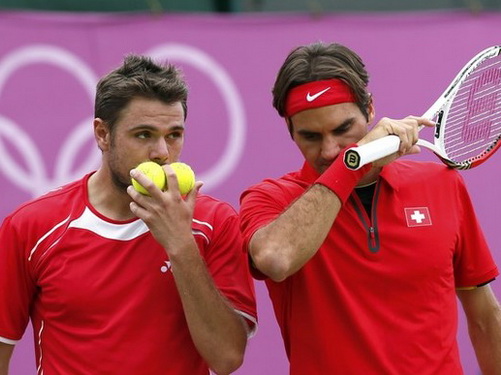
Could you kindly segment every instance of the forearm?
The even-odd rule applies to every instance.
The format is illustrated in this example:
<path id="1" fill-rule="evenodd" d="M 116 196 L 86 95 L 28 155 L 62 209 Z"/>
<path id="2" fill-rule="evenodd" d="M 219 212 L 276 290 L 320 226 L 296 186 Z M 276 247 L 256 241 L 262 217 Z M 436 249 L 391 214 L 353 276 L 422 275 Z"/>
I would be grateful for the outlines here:
<path id="1" fill-rule="evenodd" d="M 0 375 L 8 375 L 8 371 L 9 365 L 8 367 L 8 362 L 2 362 L 0 359 Z"/>
<path id="2" fill-rule="evenodd" d="M 501 311 L 498 306 L 497 310 L 493 312 L 491 319 L 484 324 L 469 324 L 469 332 L 479 365 L 483 375 L 501 375 Z"/>
<path id="3" fill-rule="evenodd" d="M 8 371 L 10 359 L 13 351 L 14 347 L 13 345 L 7 344 L 0 342 L 0 375 L 8 375 Z"/>
<path id="4" fill-rule="evenodd" d="M 340 199 L 329 189 L 323 185 L 315 184 L 289 207 L 274 221 L 257 231 L 251 241 L 249 250 L 255 266 L 262 272 L 276 281 L 281 281 L 299 270 L 316 252 L 325 239 L 342 205 Z"/>
<path id="5" fill-rule="evenodd" d="M 236 370 L 241 365 L 247 342 L 247 332 L 245 320 L 237 314 L 229 303 L 216 287 L 194 241 L 178 252 L 169 252 L 175 282 L 181 298 L 185 315 L 191 335 L 197 349 L 213 371 L 218 374 L 228 374 Z"/>
<path id="6" fill-rule="evenodd" d="M 169 189 L 164 192 L 154 191 L 151 197 L 141 195 L 130 186 L 127 191 L 134 201 L 130 205 L 131 211 L 145 222 L 158 243 L 162 245 L 168 255 L 177 289 L 179 293 L 190 334 L 197 349 L 211 369 L 218 374 L 229 374 L 241 365 L 247 341 L 247 332 L 245 322 L 233 309 L 216 287 L 196 244 L 192 234 L 193 214 L 201 182 L 197 182 L 194 189 L 183 199 L 178 191 Z M 144 186 L 152 183 L 145 176 L 132 171 L 131 176 Z M 167 175 L 171 187 L 175 174 L 172 170 Z M 240 242 L 233 245 L 239 246 Z"/>
<path id="7" fill-rule="evenodd" d="M 483 375 L 501 375 L 501 308 L 489 284 L 472 290 L 458 290 L 457 294 L 461 301 L 467 318 L 469 335 L 476 354 L 477 360 Z"/>
<path id="8" fill-rule="evenodd" d="M 355 171 L 349 170 L 344 164 L 342 152 L 325 172 L 318 178 L 312 186 L 272 222 L 255 233 L 249 244 L 249 251 L 255 266 L 262 272 L 275 281 L 281 281 L 298 271 L 317 251 L 325 239 L 339 212 L 359 181 L 369 172 L 372 165 L 366 165 Z"/>

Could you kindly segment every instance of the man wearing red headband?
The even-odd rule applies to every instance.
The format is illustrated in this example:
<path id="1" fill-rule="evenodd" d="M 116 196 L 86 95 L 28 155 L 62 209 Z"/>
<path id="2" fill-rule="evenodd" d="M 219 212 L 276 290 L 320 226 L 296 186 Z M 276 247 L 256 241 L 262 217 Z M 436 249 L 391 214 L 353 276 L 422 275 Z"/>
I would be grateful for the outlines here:
<path id="1" fill-rule="evenodd" d="M 277 179 L 268 179 L 246 190 L 241 196 L 241 226 L 245 244 L 252 261 L 254 276 L 266 282 L 284 341 L 292 375 L 358 375 L 362 374 L 391 375 L 462 375 L 456 339 L 457 325 L 456 294 L 460 298 L 468 320 L 472 342 L 483 374 L 501 374 L 501 317 L 499 305 L 488 283 L 497 276 L 498 272 L 474 213 L 471 202 L 460 175 L 442 164 L 395 160 L 402 155 L 419 152 L 416 146 L 418 127 L 435 125 L 425 118 L 412 116 L 399 120 L 383 118 L 368 132 L 368 125 L 375 119 L 373 103 L 367 89 L 368 75 L 359 56 L 343 45 L 315 43 L 297 48 L 291 52 L 280 69 L 273 90 L 273 105 L 286 122 L 292 138 L 306 159 L 302 168 Z M 342 160 L 346 147 L 363 143 L 394 133 L 402 140 L 399 152 L 355 171 L 346 168 Z"/>

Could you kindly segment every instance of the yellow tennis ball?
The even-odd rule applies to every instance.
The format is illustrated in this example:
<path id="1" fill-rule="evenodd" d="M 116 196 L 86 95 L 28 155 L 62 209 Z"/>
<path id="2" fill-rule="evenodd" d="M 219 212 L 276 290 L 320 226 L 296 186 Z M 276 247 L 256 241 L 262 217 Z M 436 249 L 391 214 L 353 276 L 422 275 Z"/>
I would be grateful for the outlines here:
<path id="1" fill-rule="evenodd" d="M 162 167 L 158 164 L 149 160 L 148 162 L 144 162 L 138 165 L 135 169 L 139 170 L 149 178 L 159 189 L 164 190 L 166 186 L 166 178 L 165 173 Z M 140 184 L 136 180 L 132 178 L 132 184 L 136 191 L 144 195 L 150 195 L 148 191 Z"/>
<path id="2" fill-rule="evenodd" d="M 191 167 L 184 163 L 180 162 L 176 162 L 169 165 L 175 171 L 178 181 L 179 188 L 181 195 L 185 195 L 189 193 L 193 188 L 195 184 L 195 174 Z"/>

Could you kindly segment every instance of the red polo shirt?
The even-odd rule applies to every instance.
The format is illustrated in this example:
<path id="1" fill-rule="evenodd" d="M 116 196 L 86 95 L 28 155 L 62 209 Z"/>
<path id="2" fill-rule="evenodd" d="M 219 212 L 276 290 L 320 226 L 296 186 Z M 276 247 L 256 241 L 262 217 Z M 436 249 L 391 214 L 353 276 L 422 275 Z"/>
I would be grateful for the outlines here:
<path id="1" fill-rule="evenodd" d="M 480 228 L 461 176 L 453 170 L 439 164 L 398 161 L 386 166 L 377 181 L 370 218 L 364 209 L 357 195 L 353 194 L 341 210 L 324 242 L 314 257 L 299 271 L 282 282 L 266 281 L 290 362 L 292 375 L 355 375 L 366 374 L 405 375 L 428 374 L 455 375 L 462 374 L 456 341 L 457 317 L 456 287 L 476 286 L 492 280 L 498 273 Z M 245 247 L 255 231 L 272 221 L 309 187 L 319 176 L 306 163 L 302 169 L 275 180 L 268 179 L 244 192 L 241 199 L 241 225 Z"/>
<path id="2" fill-rule="evenodd" d="M 22 206 L 5 220 L 0 230 L 0 342 L 15 344 L 22 336 L 29 319 L 33 322 L 37 366 L 40 372 L 46 375 L 59 374 L 124 374 L 153 375 L 176 374 L 182 375 L 209 374 L 208 366 L 198 352 L 191 338 L 167 253 L 154 238 L 142 220 L 114 221 L 98 213 L 88 201 L 87 177 Z M 229 205 L 205 195 L 198 195 L 196 203 L 192 227 L 192 233 L 216 286 L 239 314 L 246 318 L 252 329 L 256 323 L 256 310 L 253 284 L 247 266 L 247 255 L 242 249 L 237 214 Z"/>

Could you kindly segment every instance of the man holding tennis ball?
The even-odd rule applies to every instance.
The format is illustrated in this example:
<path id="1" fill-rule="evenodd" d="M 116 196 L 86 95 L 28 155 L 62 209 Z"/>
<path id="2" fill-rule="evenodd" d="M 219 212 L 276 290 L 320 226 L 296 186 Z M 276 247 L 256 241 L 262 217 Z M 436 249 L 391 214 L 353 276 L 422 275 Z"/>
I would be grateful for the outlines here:
<path id="1" fill-rule="evenodd" d="M 34 329 L 38 372 L 48 374 L 114 374 L 185 375 L 230 374 L 241 365 L 248 337 L 254 332 L 256 325 L 255 295 L 247 264 L 247 256 L 242 250 L 237 214 L 231 206 L 199 192 L 202 182 L 196 182 L 192 168 L 178 161 L 183 147 L 187 107 L 187 87 L 178 70 L 171 64 L 160 65 L 143 56 L 129 55 L 122 65 L 105 76 L 98 82 L 95 105 L 94 136 L 102 155 L 102 164 L 98 170 L 24 205 L 5 219 L 0 232 L 0 375 L 5 375 L 14 346 L 21 338 L 30 318 Z"/>

